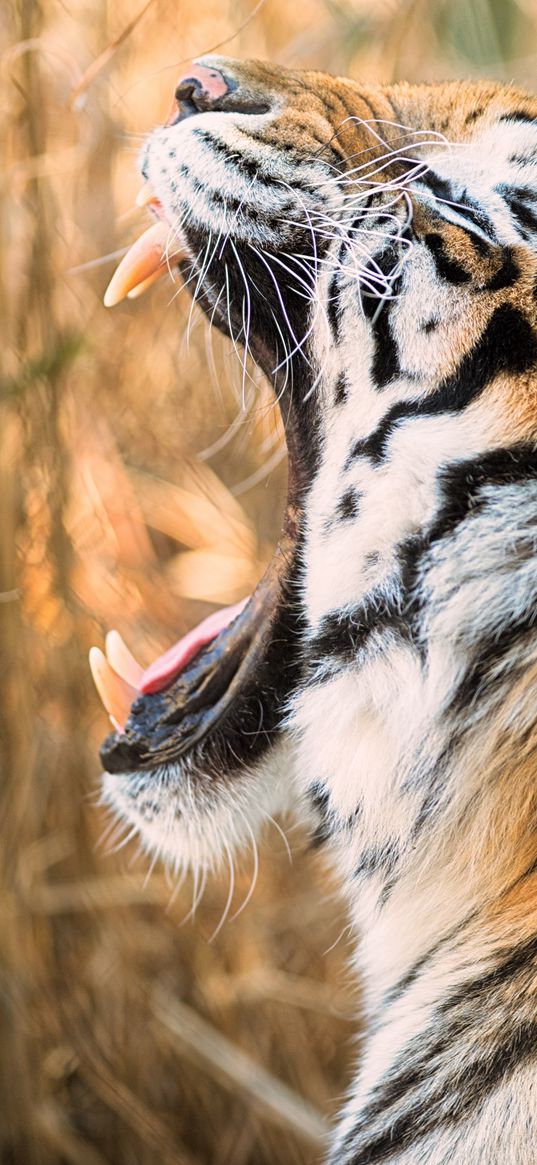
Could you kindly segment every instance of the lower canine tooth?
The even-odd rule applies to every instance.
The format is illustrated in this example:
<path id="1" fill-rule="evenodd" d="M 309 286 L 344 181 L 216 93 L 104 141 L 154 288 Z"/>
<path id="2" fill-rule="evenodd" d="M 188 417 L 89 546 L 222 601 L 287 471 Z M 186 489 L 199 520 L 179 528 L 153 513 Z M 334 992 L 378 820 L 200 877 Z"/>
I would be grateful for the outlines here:
<path id="1" fill-rule="evenodd" d="M 113 670 L 130 685 L 138 691 L 144 669 L 138 664 L 121 637 L 117 630 L 112 630 L 106 636 L 105 645 L 106 657 Z"/>
<path id="2" fill-rule="evenodd" d="M 139 694 L 136 688 L 132 686 L 114 671 L 103 653 L 98 647 L 90 648 L 89 659 L 90 667 L 95 684 L 104 706 L 116 728 L 122 732 L 134 700 Z"/>

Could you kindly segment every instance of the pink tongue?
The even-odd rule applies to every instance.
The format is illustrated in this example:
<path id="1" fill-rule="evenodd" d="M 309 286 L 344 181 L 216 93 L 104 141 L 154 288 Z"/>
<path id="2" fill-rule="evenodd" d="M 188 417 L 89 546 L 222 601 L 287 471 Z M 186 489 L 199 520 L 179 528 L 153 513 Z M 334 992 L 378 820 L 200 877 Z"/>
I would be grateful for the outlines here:
<path id="1" fill-rule="evenodd" d="M 144 672 L 138 689 L 144 694 L 154 693 L 160 690 L 172 679 L 181 672 L 202 647 L 213 640 L 244 608 L 250 599 L 246 598 L 241 602 L 220 610 L 210 615 L 150 665 Z"/>

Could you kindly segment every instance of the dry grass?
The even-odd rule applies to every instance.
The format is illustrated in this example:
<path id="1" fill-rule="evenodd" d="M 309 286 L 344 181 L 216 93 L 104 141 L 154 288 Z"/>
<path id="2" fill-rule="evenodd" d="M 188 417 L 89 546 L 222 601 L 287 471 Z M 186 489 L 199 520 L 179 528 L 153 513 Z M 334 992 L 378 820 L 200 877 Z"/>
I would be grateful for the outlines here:
<path id="1" fill-rule="evenodd" d="M 0 432 L 1 815 L 0 1092 L 0 1160 L 8 1165 L 165 1165 L 267 1165 L 315 1161 L 326 1117 L 336 1109 L 348 1077 L 358 1005 L 345 970 L 347 950 L 344 914 L 317 856 L 291 831 L 292 867 L 276 830 L 265 841 L 258 887 L 249 906 L 210 943 L 227 898 L 227 884 L 212 884 L 190 920 L 191 886 L 174 895 L 161 871 L 144 880 L 144 862 L 126 848 L 114 854 L 114 834 L 97 844 L 106 824 L 97 805 L 98 745 L 107 727 L 88 678 L 87 647 L 116 625 L 145 663 L 210 608 L 207 604 L 232 602 L 252 588 L 276 538 L 285 485 L 279 426 L 263 384 L 252 394 L 248 419 L 243 415 L 238 360 L 223 340 L 208 341 L 206 327 L 195 313 L 189 349 L 183 342 L 191 307 L 162 284 L 145 300 L 105 312 L 100 299 L 112 265 L 93 261 L 127 245 L 139 229 L 140 215 L 132 211 L 139 137 L 166 112 L 179 62 L 231 37 L 223 51 L 345 71 L 371 78 L 490 74 L 531 82 L 537 58 L 536 20 L 532 0 L 377 0 L 304 0 L 298 5 L 268 0 L 237 36 L 254 5 L 175 2 L 15 0 L 2 13 L 1 255 L 2 413 Z M 253 860 L 246 854 L 234 901 L 238 907 L 249 889 Z"/>

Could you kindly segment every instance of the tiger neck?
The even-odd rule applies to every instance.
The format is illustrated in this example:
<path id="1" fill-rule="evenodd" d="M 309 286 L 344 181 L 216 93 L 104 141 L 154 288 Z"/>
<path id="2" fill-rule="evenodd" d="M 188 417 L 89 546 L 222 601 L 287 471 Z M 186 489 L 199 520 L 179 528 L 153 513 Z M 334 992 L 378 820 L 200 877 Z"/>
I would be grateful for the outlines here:
<path id="1" fill-rule="evenodd" d="M 322 388 L 328 408 L 321 465 L 308 499 L 304 594 L 309 630 L 306 640 L 306 683 L 293 712 L 299 740 L 299 769 L 307 791 L 316 797 L 324 817 L 323 835 L 329 839 L 351 901 L 353 922 L 365 938 L 362 947 L 369 970 L 373 1010 L 436 941 L 457 934 L 457 950 L 466 925 L 493 938 L 510 917 L 490 910 L 490 901 L 500 902 L 517 879 L 524 879 L 534 860 L 524 804 L 531 773 L 521 760 L 520 773 L 507 765 L 494 793 L 480 801 L 480 776 L 487 775 L 487 759 L 470 750 L 452 758 L 449 723 L 444 714 L 459 663 L 431 647 L 412 626 L 422 588 L 429 585 L 421 573 L 423 553 L 446 499 L 438 477 L 445 464 L 480 464 L 495 443 L 486 417 L 477 408 L 472 419 L 462 414 L 416 420 L 391 434 L 389 456 L 378 460 L 363 451 L 396 401 L 367 383 L 341 385 L 341 372 L 336 365 Z M 513 837 L 498 827 L 510 798 Z M 504 540 L 489 550 L 503 558 Z M 479 532 L 471 554 L 479 560 Z M 455 553 L 453 583 L 457 587 L 457 557 Z M 455 620 L 447 638 L 458 635 Z"/>

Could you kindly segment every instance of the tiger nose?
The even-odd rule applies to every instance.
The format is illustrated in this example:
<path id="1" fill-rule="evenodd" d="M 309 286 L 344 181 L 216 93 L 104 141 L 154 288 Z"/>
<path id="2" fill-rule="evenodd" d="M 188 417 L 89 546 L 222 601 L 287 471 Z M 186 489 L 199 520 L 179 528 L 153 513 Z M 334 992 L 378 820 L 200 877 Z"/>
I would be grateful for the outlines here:
<path id="1" fill-rule="evenodd" d="M 175 92 L 174 106 L 166 123 L 167 127 L 186 117 L 213 109 L 220 99 L 224 97 L 236 87 L 232 82 L 226 79 L 218 69 L 197 64 L 193 64 L 179 80 Z"/>

